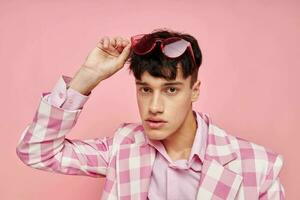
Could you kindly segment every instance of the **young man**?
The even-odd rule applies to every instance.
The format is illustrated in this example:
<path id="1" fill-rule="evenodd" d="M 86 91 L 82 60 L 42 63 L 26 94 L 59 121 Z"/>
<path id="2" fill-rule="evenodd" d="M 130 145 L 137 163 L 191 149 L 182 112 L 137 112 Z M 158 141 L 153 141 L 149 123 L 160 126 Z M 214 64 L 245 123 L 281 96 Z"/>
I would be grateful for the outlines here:
<path id="1" fill-rule="evenodd" d="M 236 137 L 229 134 L 214 124 L 208 115 L 192 110 L 192 103 L 198 99 L 200 83 L 197 77 L 202 58 L 201 52 L 196 39 L 190 35 L 166 30 L 156 30 L 151 33 L 132 36 L 130 41 L 121 37 L 103 37 L 89 54 L 84 63 L 72 79 L 66 76 L 61 77 L 51 93 L 43 93 L 40 104 L 33 121 L 23 132 L 16 150 L 19 157 L 26 165 L 38 169 L 70 175 L 85 175 L 93 177 L 106 177 L 102 199 L 155 199 L 185 200 L 192 199 L 284 199 L 284 190 L 279 179 L 279 175 L 283 162 L 281 156 L 261 146 Z M 71 140 L 65 137 L 75 124 L 82 110 L 84 104 L 89 97 L 93 88 L 122 68 L 128 59 L 136 80 L 136 93 L 141 123 L 122 123 L 112 137 L 84 140 Z"/>

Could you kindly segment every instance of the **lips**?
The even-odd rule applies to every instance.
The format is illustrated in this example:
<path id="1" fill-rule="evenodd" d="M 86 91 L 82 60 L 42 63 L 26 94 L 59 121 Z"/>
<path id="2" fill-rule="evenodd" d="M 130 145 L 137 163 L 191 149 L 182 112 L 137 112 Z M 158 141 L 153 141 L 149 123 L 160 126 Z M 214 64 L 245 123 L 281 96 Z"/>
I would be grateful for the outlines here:
<path id="1" fill-rule="evenodd" d="M 157 122 L 168 122 L 160 118 L 149 118 L 147 119 L 146 120 L 146 121 Z"/>
<path id="2" fill-rule="evenodd" d="M 155 129 L 161 128 L 168 122 L 159 118 L 150 118 L 146 120 L 146 123 L 150 128 Z"/>

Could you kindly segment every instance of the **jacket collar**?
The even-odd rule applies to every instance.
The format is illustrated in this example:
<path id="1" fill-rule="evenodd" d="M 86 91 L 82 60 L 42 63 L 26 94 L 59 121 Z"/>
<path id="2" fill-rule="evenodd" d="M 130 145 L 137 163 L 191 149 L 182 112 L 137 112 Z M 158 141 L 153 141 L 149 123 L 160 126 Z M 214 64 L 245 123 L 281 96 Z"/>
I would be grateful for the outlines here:
<path id="1" fill-rule="evenodd" d="M 201 118 L 206 122 L 208 126 L 207 139 L 207 144 L 205 152 L 205 159 L 208 160 L 215 160 L 224 166 L 225 165 L 231 161 L 237 158 L 237 154 L 233 148 L 232 144 L 231 144 L 229 136 L 224 130 L 213 124 L 211 117 L 207 114 L 202 113 L 198 113 Z"/>
<path id="2" fill-rule="evenodd" d="M 233 148 L 227 133 L 223 130 L 213 124 L 211 117 L 207 114 L 199 112 L 193 111 L 196 115 L 197 123 L 201 127 L 196 128 L 198 133 L 203 133 L 205 137 L 199 137 L 202 135 L 197 133 L 194 141 L 193 146 L 198 148 L 192 148 L 191 155 L 198 155 L 201 160 L 205 159 L 206 160 L 215 160 L 221 164 L 224 165 L 233 160 L 237 157 L 237 155 Z M 142 145 L 147 145 L 151 142 L 147 136 L 143 131 L 144 131 L 143 125 L 139 125 L 135 130 L 141 131 L 141 133 L 135 135 L 135 141 L 145 143 Z M 199 139 L 203 148 L 199 148 L 200 146 L 195 145 L 195 142 L 199 141 Z M 206 125 L 201 126 L 203 123 Z M 196 138 L 198 136 L 199 138 Z"/>
<path id="3" fill-rule="evenodd" d="M 209 115 L 203 113 L 197 112 L 197 115 L 203 119 L 207 125 L 208 129 L 207 128 L 206 148 L 205 153 L 197 197 L 197 199 L 208 197 L 208 199 L 215 199 L 212 192 L 217 190 L 220 194 L 217 198 L 226 196 L 230 199 L 234 199 L 242 181 L 242 176 L 226 168 L 225 165 L 233 161 L 237 158 L 237 154 L 233 148 L 228 135 L 225 131 L 214 125 Z M 147 143 L 147 139 L 144 133 L 142 125 L 140 125 L 134 129 L 138 132 L 134 136 L 135 143 L 121 145 L 117 153 L 117 161 L 116 165 L 119 197 L 125 196 L 129 194 L 138 193 L 146 199 L 151 178 L 151 174 L 156 154 L 156 150 Z M 132 184 L 122 184 L 124 178 L 130 182 L 130 177 L 143 177 L 143 186 L 137 189 L 130 186 Z M 222 182 L 222 187 L 226 186 L 227 190 L 219 189 L 218 190 L 219 182 Z M 211 183 L 212 179 L 217 183 Z"/>

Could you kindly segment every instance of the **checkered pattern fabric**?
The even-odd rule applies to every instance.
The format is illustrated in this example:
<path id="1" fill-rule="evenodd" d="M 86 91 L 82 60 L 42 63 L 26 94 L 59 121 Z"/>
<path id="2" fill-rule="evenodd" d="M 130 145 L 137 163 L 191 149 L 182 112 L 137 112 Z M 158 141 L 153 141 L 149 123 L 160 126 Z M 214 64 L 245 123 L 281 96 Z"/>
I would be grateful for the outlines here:
<path id="1" fill-rule="evenodd" d="M 16 150 L 18 157 L 27 165 L 37 169 L 69 175 L 84 175 L 92 177 L 106 177 L 101 200 L 112 200 L 137 200 L 142 199 L 146 200 L 150 181 L 152 168 L 156 153 L 155 149 L 146 143 L 146 138 L 142 124 L 128 123 L 123 123 L 116 130 L 113 136 L 100 139 L 70 140 L 66 136 L 74 126 L 82 110 L 69 111 L 52 106 L 41 100 L 33 120 L 24 130 L 18 143 Z M 284 189 L 279 180 L 279 174 L 283 164 L 282 156 L 271 151 L 261 146 L 231 135 L 212 123 L 211 119 L 207 114 L 199 113 L 208 125 L 207 147 L 198 188 L 197 199 L 211 199 L 215 200 L 234 199 L 285 199 Z"/>

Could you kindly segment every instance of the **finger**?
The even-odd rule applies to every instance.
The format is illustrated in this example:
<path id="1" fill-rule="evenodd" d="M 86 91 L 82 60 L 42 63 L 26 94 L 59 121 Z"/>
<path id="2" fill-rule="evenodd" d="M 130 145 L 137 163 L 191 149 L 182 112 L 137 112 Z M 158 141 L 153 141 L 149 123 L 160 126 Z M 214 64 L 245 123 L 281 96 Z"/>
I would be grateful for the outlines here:
<path id="1" fill-rule="evenodd" d="M 128 39 L 124 39 L 122 42 L 122 45 L 125 46 L 126 46 L 130 43 Z"/>
<path id="2" fill-rule="evenodd" d="M 130 54 L 130 44 L 128 44 L 123 50 L 119 57 L 118 56 L 118 61 L 122 63 L 125 63 L 128 58 Z"/>
<path id="3" fill-rule="evenodd" d="M 109 37 L 108 36 L 104 36 L 103 39 L 103 46 L 104 48 L 108 48 L 109 44 L 110 40 L 109 42 Z"/>
<path id="4" fill-rule="evenodd" d="M 110 40 L 110 44 L 114 47 L 116 46 L 116 42 L 115 38 L 111 38 Z"/>
<path id="5" fill-rule="evenodd" d="M 121 53 L 123 49 L 126 45 L 123 45 L 123 38 L 121 37 L 117 37 L 117 44 L 116 48 L 119 53 Z"/>
<path id="6" fill-rule="evenodd" d="M 102 50 L 105 49 L 104 46 L 104 42 L 105 38 L 102 37 L 98 42 L 97 41 L 96 47 Z"/>
<path id="7" fill-rule="evenodd" d="M 117 48 L 117 50 L 120 54 L 123 50 L 125 48 L 121 45 L 120 44 Z"/>
<path id="8" fill-rule="evenodd" d="M 117 36 L 116 39 L 116 45 L 117 43 L 116 47 L 118 47 L 122 45 L 121 42 L 122 44 L 122 38 L 119 36 Z"/>

